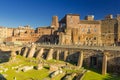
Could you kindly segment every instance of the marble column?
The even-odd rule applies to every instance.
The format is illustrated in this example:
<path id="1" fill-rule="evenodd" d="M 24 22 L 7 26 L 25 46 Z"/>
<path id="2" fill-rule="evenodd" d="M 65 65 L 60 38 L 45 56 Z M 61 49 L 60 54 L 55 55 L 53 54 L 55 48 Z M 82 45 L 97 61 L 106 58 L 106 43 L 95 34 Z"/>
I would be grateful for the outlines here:
<path id="1" fill-rule="evenodd" d="M 36 47 L 37 46 L 33 45 L 32 46 L 29 53 L 27 57 L 30 58 L 32 58 L 34 56 L 35 52 L 35 49 Z"/>
<path id="2" fill-rule="evenodd" d="M 28 48 L 26 46 L 23 54 L 23 57 L 26 57 L 28 52 Z"/>
<path id="3" fill-rule="evenodd" d="M 102 68 L 102 75 L 105 75 L 107 72 L 107 56 L 108 52 L 104 52 L 103 55 Z"/>
<path id="4" fill-rule="evenodd" d="M 37 59 L 41 58 L 44 51 L 44 48 L 41 48 L 38 53 L 36 57 Z"/>
<path id="5" fill-rule="evenodd" d="M 57 50 L 56 56 L 56 60 L 60 60 L 59 59 L 60 50 Z"/>
<path id="6" fill-rule="evenodd" d="M 83 61 L 83 51 L 80 51 L 78 59 L 78 61 L 77 65 L 80 69 L 82 67 Z"/>
<path id="7" fill-rule="evenodd" d="M 68 55 L 68 51 L 66 51 L 68 50 L 64 51 L 64 61 L 66 61 Z"/>
<path id="8" fill-rule="evenodd" d="M 46 59 L 47 60 L 51 60 L 53 57 L 53 49 L 51 48 L 48 53 Z"/>
<path id="9" fill-rule="evenodd" d="M 11 61 L 15 61 L 16 57 L 16 51 L 14 50 L 12 50 L 10 54 L 11 56 Z"/>
<path id="10" fill-rule="evenodd" d="M 21 55 L 22 51 L 22 46 L 20 49 L 19 47 L 19 51 L 18 55 Z"/>
<path id="11" fill-rule="evenodd" d="M 21 54 L 21 50 L 19 50 L 18 53 L 19 56 Z"/>

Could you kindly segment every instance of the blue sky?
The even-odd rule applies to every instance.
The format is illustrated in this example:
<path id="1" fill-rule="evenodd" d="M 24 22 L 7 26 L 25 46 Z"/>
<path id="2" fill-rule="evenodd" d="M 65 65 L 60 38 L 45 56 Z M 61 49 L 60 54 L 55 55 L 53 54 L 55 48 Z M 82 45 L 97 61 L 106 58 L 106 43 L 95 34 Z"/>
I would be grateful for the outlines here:
<path id="1" fill-rule="evenodd" d="M 47 26 L 51 24 L 51 22 L 52 16 L 57 15 L 59 18 L 60 20 L 66 14 L 71 13 L 80 14 L 80 19 L 85 19 L 83 18 L 87 15 L 95 15 L 95 19 L 103 19 L 105 15 L 110 14 L 117 15 L 115 14 L 120 14 L 120 0 L 0 0 L 0 26 L 11 27 L 15 27 L 27 25 L 31 25 L 34 29 L 35 28 L 39 26 Z"/>

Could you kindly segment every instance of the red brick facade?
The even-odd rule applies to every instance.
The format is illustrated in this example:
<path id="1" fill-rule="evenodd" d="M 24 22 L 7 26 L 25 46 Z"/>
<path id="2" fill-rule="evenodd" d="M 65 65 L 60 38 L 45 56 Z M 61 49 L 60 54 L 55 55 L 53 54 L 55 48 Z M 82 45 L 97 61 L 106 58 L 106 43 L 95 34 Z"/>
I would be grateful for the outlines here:
<path id="1" fill-rule="evenodd" d="M 80 15 L 76 14 L 68 14 L 59 21 L 57 16 L 53 16 L 51 26 L 44 27 L 40 27 L 36 28 L 36 30 L 33 29 L 29 26 L 20 27 L 16 28 L 7 28 L 7 33 L 6 31 L 7 37 L 4 41 L 7 42 L 14 42 L 31 43 L 35 42 L 46 43 L 58 44 L 65 45 L 80 45 L 97 46 L 102 46 L 106 45 L 110 46 L 115 45 L 120 45 L 120 16 L 118 15 L 117 17 L 113 18 L 112 15 L 110 15 L 106 16 L 104 20 L 94 20 L 94 16 L 92 15 L 90 15 L 86 16 L 84 20 L 80 20 Z"/>

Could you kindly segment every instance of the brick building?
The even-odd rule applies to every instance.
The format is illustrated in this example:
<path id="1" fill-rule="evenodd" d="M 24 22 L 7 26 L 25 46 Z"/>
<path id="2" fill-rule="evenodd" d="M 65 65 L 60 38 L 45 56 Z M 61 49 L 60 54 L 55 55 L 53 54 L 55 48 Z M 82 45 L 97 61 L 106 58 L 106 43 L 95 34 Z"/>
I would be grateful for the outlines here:
<path id="1" fill-rule="evenodd" d="M 80 20 L 80 16 L 77 14 L 68 14 L 60 21 L 61 29 L 63 33 L 62 32 L 59 36 L 61 37 L 59 38 L 60 44 L 73 44 L 77 45 L 75 44 L 84 45 L 100 45 L 101 43 L 101 38 L 100 40 L 101 36 L 100 38 L 101 32 L 101 21 L 97 20 L 94 20 L 94 16 L 92 15 L 87 16 L 86 15 L 85 20 Z"/>
<path id="2" fill-rule="evenodd" d="M 38 40 L 39 36 L 36 32 L 35 34 L 34 28 L 33 30 L 30 26 L 21 26 L 17 28 L 10 28 L 8 31 L 9 35 L 11 32 L 11 36 L 10 34 L 6 39 L 5 42 L 16 42 L 29 43 L 36 42 Z"/>
<path id="3" fill-rule="evenodd" d="M 51 26 L 48 26 L 44 27 L 40 27 L 36 28 L 36 32 L 39 36 L 39 40 L 36 42 L 45 43 L 52 43 L 53 39 L 52 41 L 52 37 L 54 34 L 54 28 L 50 27 Z"/>
<path id="4" fill-rule="evenodd" d="M 102 46 L 106 45 L 110 46 L 115 45 L 119 45 L 120 41 L 120 16 L 118 16 L 114 18 L 110 15 L 106 16 L 104 20 L 94 20 L 94 16 L 92 15 L 90 15 L 86 16 L 84 20 L 80 20 L 80 16 L 77 14 L 68 14 L 63 18 L 59 21 L 59 27 L 60 27 L 58 31 L 59 31 L 59 44 L 64 44 L 68 45 L 73 44 L 82 45 L 86 45 L 93 46 L 91 45 L 98 46 Z"/>
<path id="5" fill-rule="evenodd" d="M 118 15 L 115 17 L 111 16 L 113 15 L 108 15 L 102 20 L 94 20 L 94 16 L 92 15 L 90 15 L 86 16 L 84 20 L 81 20 L 79 14 L 68 14 L 60 20 L 59 21 L 57 16 L 53 16 L 51 26 L 47 26 L 41 27 L 36 28 L 35 30 L 30 27 L 31 26 L 26 26 L 15 28 L 0 28 L 1 32 L 2 31 L 0 35 L 1 35 L 0 39 L 1 41 L 10 42 L 14 42 L 31 43 L 36 42 L 53 44 L 70 45 L 80 45 L 97 46 L 107 46 L 120 45 L 120 15 Z M 5 37 L 2 37 L 3 36 Z"/>
<path id="6" fill-rule="evenodd" d="M 5 39 L 6 37 L 7 39 L 7 28 L 5 27 L 0 27 L 0 43 L 2 43 Z"/>

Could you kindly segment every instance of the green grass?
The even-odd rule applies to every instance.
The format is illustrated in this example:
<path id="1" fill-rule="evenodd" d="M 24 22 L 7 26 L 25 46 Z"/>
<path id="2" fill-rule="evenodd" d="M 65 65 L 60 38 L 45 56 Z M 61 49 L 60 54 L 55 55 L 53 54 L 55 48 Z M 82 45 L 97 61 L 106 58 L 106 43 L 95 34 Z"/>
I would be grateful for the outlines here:
<path id="1" fill-rule="evenodd" d="M 66 64 L 65 63 L 64 61 L 61 61 L 53 59 L 51 60 L 46 61 L 47 63 L 54 64 L 64 64 L 62 63 Z"/>
<path id="2" fill-rule="evenodd" d="M 64 78 L 65 74 L 66 73 L 62 73 L 58 75 L 57 75 L 53 78 L 51 79 L 56 80 L 61 80 L 63 76 Z"/>
<path id="3" fill-rule="evenodd" d="M 21 65 L 21 67 L 26 66 L 33 65 L 31 66 L 36 66 L 38 62 L 38 60 L 34 58 L 25 58 L 21 56 L 17 56 L 15 61 L 13 62 L 8 62 L 0 64 L 0 66 L 3 66 L 4 68 L 8 68 L 8 71 L 0 73 L 2 74 L 0 75 L 2 75 L 8 80 L 13 80 L 14 77 L 16 77 L 16 80 L 43 80 L 44 78 L 49 79 L 50 79 L 49 76 L 49 65 L 45 65 L 43 69 L 39 70 L 37 70 L 33 69 L 25 72 L 20 71 L 18 72 L 17 73 L 15 69 L 13 69 L 11 68 L 19 65 Z M 87 72 L 86 72 L 84 77 L 83 80 L 120 80 L 120 77 L 118 76 L 114 76 L 110 74 L 105 75 L 101 75 L 99 70 L 97 73 L 96 69 L 91 69 Z M 44 60 L 42 61 L 48 64 L 58 65 L 59 64 L 64 64 L 65 66 L 66 62 L 63 61 L 51 60 L 46 61 Z M 67 68 L 63 69 L 64 72 L 71 73 L 78 73 L 78 74 L 85 68 L 78 69 L 74 70 L 76 69 L 72 69 Z M 50 80 L 60 80 L 65 74 L 63 73 L 61 74 L 59 74 L 52 79 Z M 67 66 L 69 65 L 73 67 L 73 68 L 75 67 L 71 65 L 73 64 L 68 64 Z M 85 69 L 87 69 L 86 67 Z M 1 68 L 0 70 L 2 70 Z"/>
<path id="4" fill-rule="evenodd" d="M 0 73 L 3 75 L 6 75 L 4 77 L 8 80 L 13 80 L 13 79 L 15 76 L 17 80 L 28 80 L 30 78 L 36 80 L 41 80 L 46 77 L 48 77 L 49 73 L 48 74 L 49 70 L 45 68 L 44 68 L 41 70 L 37 70 L 33 69 L 25 72 L 20 71 L 18 72 L 17 73 L 15 69 L 13 69 L 11 68 L 19 65 L 26 66 L 32 65 L 34 66 L 38 65 L 34 62 L 31 62 L 33 61 L 37 61 L 37 60 L 33 58 L 29 59 L 31 58 L 25 58 L 21 56 L 17 56 L 16 59 L 16 61 L 14 62 L 9 62 L 1 64 L 0 65 L 1 66 L 5 67 L 3 68 L 8 68 L 8 71 Z M 31 59 L 32 61 L 30 61 Z"/>
<path id="5" fill-rule="evenodd" d="M 100 74 L 89 70 L 90 71 L 86 72 L 84 77 L 83 80 L 120 80 L 120 77 L 118 76 L 114 76 L 109 74 L 103 75 Z"/>
<path id="6" fill-rule="evenodd" d="M 102 76 L 102 75 L 92 71 L 87 71 L 89 72 L 86 72 L 84 77 L 83 80 L 101 80 L 106 76 Z"/>
<path id="7" fill-rule="evenodd" d="M 25 72 L 19 71 L 21 72 L 16 72 L 12 70 L 7 71 L 6 74 L 10 74 L 5 78 L 8 80 L 13 80 L 13 79 L 15 76 L 17 80 L 26 80 L 30 78 L 35 79 L 41 80 L 46 77 L 48 77 L 49 74 L 47 69 L 43 69 L 41 70 L 37 71 L 39 70 L 32 70 Z"/>
<path id="8" fill-rule="evenodd" d="M 30 78 L 34 80 L 43 80 L 45 78 L 50 79 L 49 76 L 49 66 L 48 65 L 44 66 L 45 67 L 41 70 L 35 70 L 35 69 L 24 72 L 21 71 L 17 72 L 16 73 L 17 70 L 11 68 L 19 65 L 21 65 L 21 67 L 26 66 L 27 66 L 31 65 L 36 66 L 38 62 L 38 60 L 34 58 L 25 58 L 21 56 L 18 56 L 17 54 L 16 59 L 14 62 L 8 62 L 1 64 L 0 65 L 1 66 L 5 67 L 3 68 L 8 68 L 8 71 L 0 73 L 3 75 L 4 75 L 4 77 L 8 80 L 13 80 L 15 76 L 17 80 L 29 80 Z M 41 60 L 44 62 L 50 64 L 65 64 L 65 62 L 63 61 L 51 60 L 45 61 L 47 60 Z M 54 79 L 55 80 L 60 80 L 60 78 L 61 78 L 65 75 L 63 74 L 59 74 L 61 75 L 57 75 Z"/>

